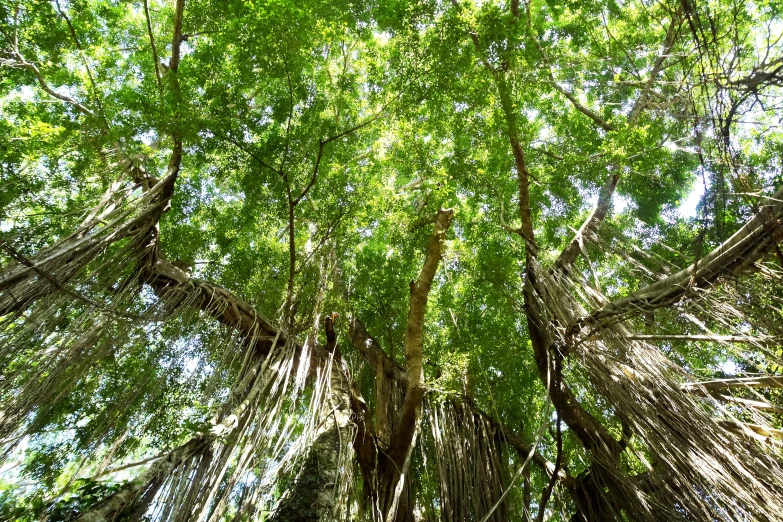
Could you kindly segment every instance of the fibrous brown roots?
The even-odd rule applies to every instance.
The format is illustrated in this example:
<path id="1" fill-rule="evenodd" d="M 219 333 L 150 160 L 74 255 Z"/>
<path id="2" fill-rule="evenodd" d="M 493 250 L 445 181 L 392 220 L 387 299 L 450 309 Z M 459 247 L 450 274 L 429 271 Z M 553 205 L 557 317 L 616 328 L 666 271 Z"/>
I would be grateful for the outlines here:
<path id="1" fill-rule="evenodd" d="M 503 497 L 505 489 L 500 438 L 491 423 L 481 416 L 453 400 L 446 400 L 440 403 L 430 404 L 429 411 L 430 427 L 435 444 L 440 483 L 441 517 L 444 522 L 460 522 L 466 520 L 497 522 L 508 520 L 508 502 Z"/>
<path id="2" fill-rule="evenodd" d="M 701 520 L 754 518 L 760 520 L 778 520 L 780 515 L 777 506 L 783 491 L 783 467 L 780 462 L 742 436 L 723 429 L 719 421 L 726 414 L 711 402 L 683 392 L 680 385 L 687 377 L 683 371 L 670 362 L 660 350 L 647 342 L 628 339 L 634 336 L 628 324 L 616 322 L 599 326 L 585 339 L 577 343 L 563 325 L 573 324 L 587 313 L 573 296 L 580 295 L 580 285 L 557 273 L 552 274 L 534 265 L 536 275 L 535 290 L 528 293 L 530 310 L 544 333 L 546 346 L 559 346 L 570 350 L 570 358 L 578 364 L 594 388 L 611 406 L 638 444 L 643 445 L 654 457 L 651 465 L 629 439 L 619 443 L 605 433 L 584 431 L 585 422 L 577 432 L 592 454 L 593 464 L 589 479 L 607 492 L 605 498 L 619 520 L 621 509 L 630 519 L 642 521 L 691 519 Z M 635 476 L 623 470 L 619 457 L 621 451 L 628 451 L 649 468 L 645 474 Z M 715 275 L 717 260 L 705 264 L 711 275 Z M 735 263 L 721 261 L 720 265 L 727 268 Z M 583 519 L 594 520 L 595 516 L 585 513 Z M 570 405 L 556 402 L 556 406 L 566 409 Z M 583 420 L 572 415 L 571 420 L 578 424 Z M 721 259 L 717 256 L 708 256 L 707 261 Z"/>

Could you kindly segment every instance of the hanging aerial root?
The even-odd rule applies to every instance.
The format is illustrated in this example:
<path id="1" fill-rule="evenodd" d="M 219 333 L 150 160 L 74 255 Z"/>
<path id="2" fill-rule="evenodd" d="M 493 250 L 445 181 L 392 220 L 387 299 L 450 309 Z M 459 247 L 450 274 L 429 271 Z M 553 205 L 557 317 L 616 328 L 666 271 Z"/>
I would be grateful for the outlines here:
<path id="1" fill-rule="evenodd" d="M 683 392 L 681 384 L 690 378 L 654 346 L 644 341 L 628 339 L 636 336 L 628 324 L 618 323 L 600 326 L 590 339 L 574 346 L 564 327 L 586 313 L 575 296 L 580 295 L 581 282 L 534 267 L 537 279 L 531 311 L 541 324 L 547 325 L 548 345 L 570 347 L 572 360 L 578 362 L 594 389 L 604 398 L 632 435 L 622 446 L 649 468 L 642 475 L 630 475 L 619 466 L 619 456 L 612 451 L 593 451 L 590 478 L 600 490 L 607 488 L 607 497 L 617 518 L 621 510 L 634 520 L 696 520 L 734 519 L 780 520 L 779 504 L 783 491 L 783 468 L 779 460 L 736 430 L 725 430 L 728 412 L 712 401 L 696 394 Z"/>
<path id="2" fill-rule="evenodd" d="M 429 401 L 430 426 L 436 450 L 441 502 L 441 518 L 447 522 L 460 522 L 466 520 L 485 520 L 491 522 L 508 520 L 508 502 L 502 499 L 505 488 L 499 435 L 487 420 L 454 400 L 445 400 L 438 402 Z"/>

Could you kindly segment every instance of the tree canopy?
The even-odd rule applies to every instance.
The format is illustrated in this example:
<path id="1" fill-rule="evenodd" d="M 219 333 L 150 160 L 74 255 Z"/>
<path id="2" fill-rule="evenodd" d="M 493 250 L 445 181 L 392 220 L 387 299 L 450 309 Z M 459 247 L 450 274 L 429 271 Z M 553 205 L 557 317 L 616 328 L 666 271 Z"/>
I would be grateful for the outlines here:
<path id="1" fill-rule="evenodd" d="M 783 173 L 783 3 L 758 1 L 343 0 L 0 0 L 0 519 L 66 521 L 155 520 L 187 521 L 570 521 L 783 520 Z"/>

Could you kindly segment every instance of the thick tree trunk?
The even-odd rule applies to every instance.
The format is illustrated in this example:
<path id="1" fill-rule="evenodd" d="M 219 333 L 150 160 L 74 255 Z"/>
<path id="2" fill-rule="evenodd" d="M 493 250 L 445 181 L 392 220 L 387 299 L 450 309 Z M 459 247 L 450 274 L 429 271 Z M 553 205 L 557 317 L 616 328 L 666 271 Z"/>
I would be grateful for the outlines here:
<path id="1" fill-rule="evenodd" d="M 292 488 L 284 495 L 269 522 L 313 522 L 336 519 L 335 511 L 343 499 L 340 495 L 346 469 L 352 459 L 348 455 L 353 439 L 353 428 L 351 420 L 351 383 L 342 366 L 342 361 L 335 357 L 332 362 L 330 373 L 330 393 L 323 406 L 323 419 L 308 450 Z"/>

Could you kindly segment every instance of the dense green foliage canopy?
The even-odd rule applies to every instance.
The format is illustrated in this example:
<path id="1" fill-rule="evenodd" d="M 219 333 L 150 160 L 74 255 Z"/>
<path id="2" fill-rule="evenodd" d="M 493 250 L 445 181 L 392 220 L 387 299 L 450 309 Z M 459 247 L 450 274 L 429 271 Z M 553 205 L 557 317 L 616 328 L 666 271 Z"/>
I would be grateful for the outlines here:
<path id="1" fill-rule="evenodd" d="M 0 0 L 0 520 L 514 520 L 783 520 L 783 286 L 783 160 L 783 3 L 763 0 L 602 1 L 348 0 Z"/>

